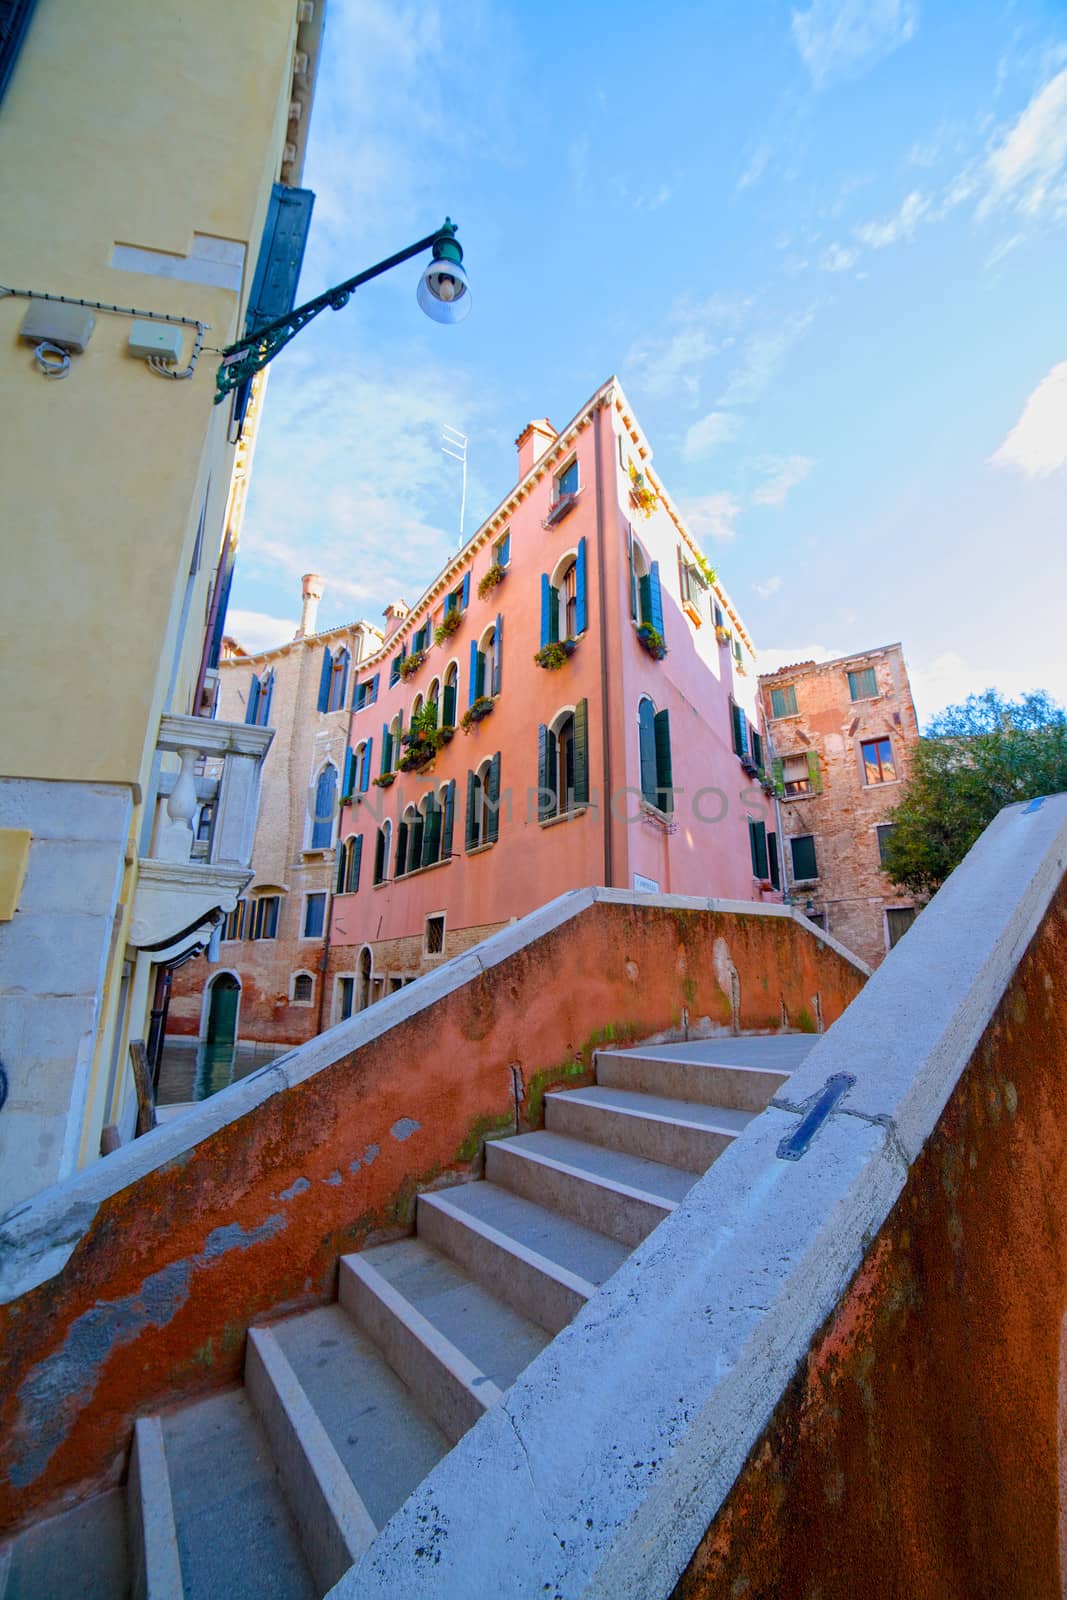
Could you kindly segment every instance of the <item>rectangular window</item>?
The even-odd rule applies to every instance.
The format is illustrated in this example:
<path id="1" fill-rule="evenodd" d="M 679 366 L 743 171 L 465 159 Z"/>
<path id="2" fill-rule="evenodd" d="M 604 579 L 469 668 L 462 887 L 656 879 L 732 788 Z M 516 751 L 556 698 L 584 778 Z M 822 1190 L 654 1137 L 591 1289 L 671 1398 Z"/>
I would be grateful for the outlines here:
<path id="1" fill-rule="evenodd" d="M 428 915 L 425 925 L 425 955 L 441 955 L 444 950 L 445 928 L 445 914 Z"/>
<path id="2" fill-rule="evenodd" d="M 825 911 L 817 911 L 813 910 L 805 913 L 809 921 L 824 932 L 827 932 L 827 915 Z"/>
<path id="3" fill-rule="evenodd" d="M 492 564 L 503 568 L 509 565 L 510 559 L 510 531 L 508 531 L 494 544 L 493 551 Z"/>
<path id="4" fill-rule="evenodd" d="M 346 1020 L 352 1016 L 354 1008 L 355 979 L 351 976 L 345 976 L 338 979 L 338 1020 Z"/>
<path id="5" fill-rule="evenodd" d="M 227 916 L 222 937 L 224 941 L 240 940 L 244 935 L 245 919 L 247 903 L 244 899 L 240 899 L 233 910 Z"/>
<path id="6" fill-rule="evenodd" d="M 869 785 L 893 781 L 896 777 L 891 741 L 888 737 L 861 742 L 861 752 L 864 774 L 864 782 Z"/>
<path id="7" fill-rule="evenodd" d="M 400 680 L 400 665 L 406 656 L 407 652 L 406 646 L 391 660 L 389 681 L 390 687 L 394 687 Z"/>
<path id="8" fill-rule="evenodd" d="M 763 771 L 763 742 L 761 736 L 753 727 L 750 731 L 750 738 L 751 758 L 753 763 L 759 771 Z"/>
<path id="9" fill-rule="evenodd" d="M 786 685 L 779 688 L 771 688 L 771 714 L 773 718 L 778 718 L 797 714 L 798 710 L 795 685 Z"/>
<path id="10" fill-rule="evenodd" d="M 792 878 L 798 882 L 816 879 L 818 875 L 815 842 L 813 835 L 791 837 L 790 842 L 792 861 Z"/>
<path id="11" fill-rule="evenodd" d="M 894 824 L 878 825 L 876 830 L 880 865 L 884 866 L 886 847 L 894 831 Z"/>
<path id="12" fill-rule="evenodd" d="M 712 600 L 712 618 L 714 625 L 718 628 L 724 627 L 724 615 L 721 607 L 717 601 Z"/>
<path id="13" fill-rule="evenodd" d="M 326 892 L 315 892 L 307 895 L 305 899 L 303 930 L 303 937 L 310 938 L 318 938 L 322 936 L 325 922 Z"/>
<path id="14" fill-rule="evenodd" d="M 769 863 L 766 827 L 764 822 L 749 819 L 750 845 L 753 877 L 761 881 L 769 879 Z"/>
<path id="15" fill-rule="evenodd" d="M 567 466 L 556 478 L 556 499 L 577 494 L 579 487 L 579 469 L 577 457 L 567 465 Z"/>
<path id="16" fill-rule="evenodd" d="M 886 909 L 887 927 L 890 950 L 894 947 L 904 935 L 915 920 L 917 914 L 914 907 Z"/>
<path id="17" fill-rule="evenodd" d="M 876 698 L 878 693 L 875 668 L 869 667 L 847 673 L 851 701 L 871 698 Z"/>
<path id="18" fill-rule="evenodd" d="M 780 890 L 781 886 L 780 864 L 779 860 L 778 839 L 777 833 L 772 831 L 768 835 L 769 873 L 771 883 L 773 890 Z"/>
<path id="19" fill-rule="evenodd" d="M 428 622 L 414 632 L 411 643 L 411 653 L 416 654 L 424 651 L 429 647 L 430 637 L 430 626 Z"/>
<path id="20" fill-rule="evenodd" d="M 253 921 L 251 936 L 254 939 L 273 939 L 277 937 L 279 909 L 279 896 L 261 896 L 254 902 Z"/>
<path id="21" fill-rule="evenodd" d="M 784 757 L 782 761 L 782 771 L 784 794 L 788 797 L 811 792 L 811 784 L 809 771 L 808 754 L 806 753 Z"/>
<path id="22" fill-rule="evenodd" d="M 371 678 L 360 682 L 356 687 L 354 701 L 354 708 L 357 712 L 374 703 L 377 699 L 378 685 L 378 676 L 376 675 Z"/>
<path id="23" fill-rule="evenodd" d="M 747 736 L 747 724 L 744 712 L 741 707 L 730 701 L 732 744 L 733 751 L 740 759 L 746 759 L 748 755 Z"/>

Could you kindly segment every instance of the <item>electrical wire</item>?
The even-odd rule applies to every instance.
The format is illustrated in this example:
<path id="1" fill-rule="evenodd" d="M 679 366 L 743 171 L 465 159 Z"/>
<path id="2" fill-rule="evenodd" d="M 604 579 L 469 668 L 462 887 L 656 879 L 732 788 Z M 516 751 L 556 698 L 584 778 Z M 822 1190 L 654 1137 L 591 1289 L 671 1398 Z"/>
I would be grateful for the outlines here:
<path id="1" fill-rule="evenodd" d="M 82 298 L 14 288 L 0 284 L 0 298 L 11 296 L 72 305 L 131 317 L 140 320 L 160 321 L 170 324 L 192 327 L 197 331 L 188 365 L 183 369 L 175 369 L 161 357 L 153 355 L 146 358 L 146 366 L 158 375 L 177 380 L 192 378 L 203 344 L 204 334 L 211 326 L 193 318 L 144 310 Z M 66 376 L 65 370 L 48 372 L 48 376 Z M 38 365 L 45 369 L 39 359 Z"/>

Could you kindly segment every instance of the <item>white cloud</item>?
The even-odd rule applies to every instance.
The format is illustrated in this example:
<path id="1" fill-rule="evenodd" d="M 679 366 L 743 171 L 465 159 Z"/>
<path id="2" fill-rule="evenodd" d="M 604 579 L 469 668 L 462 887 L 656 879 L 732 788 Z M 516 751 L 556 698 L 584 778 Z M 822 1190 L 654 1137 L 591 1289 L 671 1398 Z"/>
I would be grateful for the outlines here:
<path id="1" fill-rule="evenodd" d="M 781 589 L 783 579 L 776 575 L 768 578 L 763 583 L 753 582 L 753 588 L 760 597 L 766 599 L 777 593 Z"/>
<path id="2" fill-rule="evenodd" d="M 744 190 L 760 180 L 769 162 L 771 154 L 770 147 L 762 145 L 755 150 L 737 181 L 736 188 L 739 192 Z"/>
<path id="3" fill-rule="evenodd" d="M 785 458 L 773 458 L 763 462 L 762 466 L 766 476 L 763 482 L 753 491 L 752 500 L 754 504 L 776 507 L 783 506 L 791 490 L 808 476 L 814 463 L 811 459 L 800 455 L 795 455 Z"/>
<path id="4" fill-rule="evenodd" d="M 881 249 L 905 239 L 910 240 L 914 235 L 916 227 L 929 210 L 930 200 L 918 191 L 913 191 L 907 195 L 896 213 L 884 222 L 871 222 L 857 227 L 853 230 L 856 237 L 871 249 Z"/>
<path id="5" fill-rule="evenodd" d="M 584 133 L 570 142 L 567 152 L 567 162 L 575 192 L 580 194 L 585 190 L 589 173 L 591 145 L 588 134 Z"/>
<path id="6" fill-rule="evenodd" d="M 838 242 L 833 242 L 824 253 L 820 261 L 820 265 L 823 270 L 836 273 L 850 270 L 856 263 L 860 256 L 860 251 L 854 247 L 844 246 Z"/>
<path id="7" fill-rule="evenodd" d="M 855 77 L 906 43 L 914 36 L 918 23 L 918 0 L 814 0 L 808 10 L 792 12 L 792 31 L 795 44 L 817 88 L 822 88 L 834 80 Z"/>
<path id="8" fill-rule="evenodd" d="M 986 269 L 990 269 L 999 263 L 1025 242 L 1025 235 L 1017 233 L 1000 242 L 989 254 L 984 264 Z"/>
<path id="9" fill-rule="evenodd" d="M 718 295 L 703 301 L 678 300 L 668 315 L 669 332 L 660 337 L 648 337 L 632 347 L 627 356 L 627 363 L 648 394 L 658 398 L 678 398 L 680 394 L 692 403 L 697 403 L 703 369 L 722 346 L 723 332 L 736 326 L 748 302 L 730 301 Z"/>
<path id="10" fill-rule="evenodd" d="M 1061 216 L 1067 213 L 1067 68 L 1048 81 L 1032 99 L 1008 133 L 990 155 L 987 162 L 988 190 L 978 208 L 978 216 L 984 216 L 1000 205 L 1009 206 L 1024 214 L 1036 216 L 1047 210 Z"/>
<path id="11" fill-rule="evenodd" d="M 691 530 L 698 541 L 710 539 L 722 542 L 733 540 L 737 531 L 733 526 L 741 510 L 740 503 L 732 493 L 722 491 L 708 494 L 685 503 L 683 507 L 684 516 Z"/>
<path id="12" fill-rule="evenodd" d="M 674 191 L 670 185 L 663 184 L 649 194 L 637 194 L 633 201 L 635 211 L 655 211 L 668 203 Z"/>
<path id="13" fill-rule="evenodd" d="M 720 406 L 751 404 L 760 398 L 780 369 L 789 351 L 806 333 L 814 320 L 814 310 L 809 310 L 790 317 L 777 331 L 754 334 L 745 341 L 741 361 L 733 372 L 719 401 Z"/>
<path id="14" fill-rule="evenodd" d="M 1029 396 L 1018 421 L 989 460 L 989 464 L 998 468 L 1016 468 L 1030 479 L 1050 475 L 1067 464 L 1067 361 L 1054 365 Z"/>
<path id="15" fill-rule="evenodd" d="M 228 635 L 235 638 L 246 651 L 253 653 L 280 645 L 292 639 L 299 623 L 293 618 L 280 618 L 262 612 L 230 608 L 227 613 L 226 630 Z"/>
<path id="16" fill-rule="evenodd" d="M 737 437 L 740 425 L 739 419 L 731 413 L 720 411 L 713 411 L 689 428 L 686 433 L 683 448 L 683 456 L 686 461 L 696 461 L 709 456 L 718 446 L 732 441 Z"/>

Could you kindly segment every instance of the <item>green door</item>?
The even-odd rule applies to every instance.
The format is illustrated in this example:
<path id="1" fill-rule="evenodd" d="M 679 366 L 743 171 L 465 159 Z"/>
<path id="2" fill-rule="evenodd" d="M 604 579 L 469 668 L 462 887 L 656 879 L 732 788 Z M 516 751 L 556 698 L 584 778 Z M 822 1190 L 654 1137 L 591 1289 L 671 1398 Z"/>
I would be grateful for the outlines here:
<path id="1" fill-rule="evenodd" d="M 238 1002 L 240 990 L 237 980 L 231 974 L 221 974 L 212 985 L 206 1041 L 209 1046 L 218 1049 L 231 1049 L 235 1041 Z"/>

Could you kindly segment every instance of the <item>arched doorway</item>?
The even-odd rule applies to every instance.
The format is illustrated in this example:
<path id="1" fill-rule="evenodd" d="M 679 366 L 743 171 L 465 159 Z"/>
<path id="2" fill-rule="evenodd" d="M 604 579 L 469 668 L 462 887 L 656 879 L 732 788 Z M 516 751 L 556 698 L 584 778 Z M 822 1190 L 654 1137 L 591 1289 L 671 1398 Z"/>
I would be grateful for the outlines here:
<path id="1" fill-rule="evenodd" d="M 213 1049 L 232 1049 L 236 1041 L 237 1016 L 241 987 L 239 980 L 231 973 L 223 972 L 211 980 L 205 1035 L 205 1042 Z"/>
<path id="2" fill-rule="evenodd" d="M 356 1005 L 356 1011 L 363 1011 L 371 1002 L 372 955 L 369 948 L 364 947 L 359 957 Z"/>

